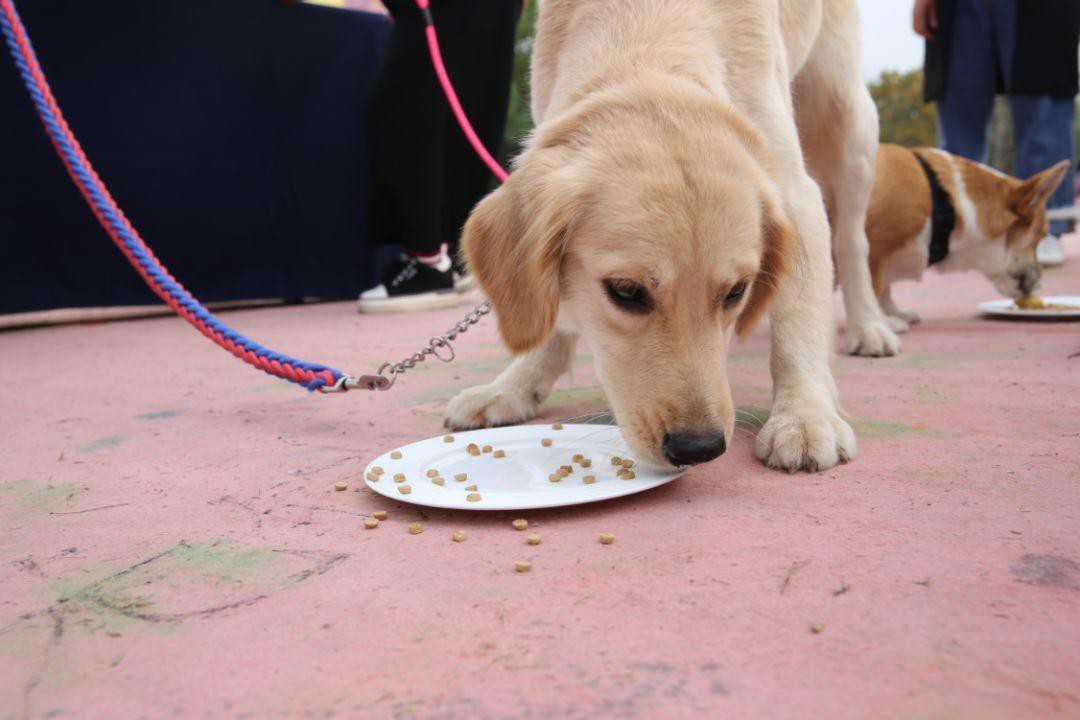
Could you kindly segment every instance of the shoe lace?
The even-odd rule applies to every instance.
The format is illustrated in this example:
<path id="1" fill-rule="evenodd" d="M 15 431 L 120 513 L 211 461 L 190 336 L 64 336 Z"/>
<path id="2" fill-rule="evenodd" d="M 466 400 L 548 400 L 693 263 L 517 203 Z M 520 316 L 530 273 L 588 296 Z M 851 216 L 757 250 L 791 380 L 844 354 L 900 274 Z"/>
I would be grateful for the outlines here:
<path id="1" fill-rule="evenodd" d="M 410 257 L 403 266 L 396 276 L 390 281 L 390 286 L 395 288 L 402 283 L 413 278 L 418 273 L 418 261 L 414 258 Z"/>

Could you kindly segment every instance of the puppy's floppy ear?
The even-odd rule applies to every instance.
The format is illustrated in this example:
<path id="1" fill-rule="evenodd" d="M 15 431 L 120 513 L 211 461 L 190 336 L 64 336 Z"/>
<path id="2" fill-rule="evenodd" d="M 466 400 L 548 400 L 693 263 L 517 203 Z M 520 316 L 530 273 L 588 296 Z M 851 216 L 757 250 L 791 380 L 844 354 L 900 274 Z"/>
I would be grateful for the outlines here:
<path id="1" fill-rule="evenodd" d="M 751 285 L 749 298 L 736 323 L 736 331 L 740 337 L 745 337 L 752 329 L 775 295 L 779 286 L 790 267 L 790 259 L 796 250 L 798 239 L 794 229 L 776 201 L 767 195 L 763 204 L 762 233 L 763 246 L 761 263 L 758 272 Z"/>
<path id="2" fill-rule="evenodd" d="M 1028 216 L 1046 203 L 1065 177 L 1069 167 L 1069 161 L 1064 160 L 1022 182 L 1012 190 L 1012 203 L 1014 211 L 1021 216 Z"/>
<path id="3" fill-rule="evenodd" d="M 494 306 L 502 339 L 513 353 L 527 352 L 543 342 L 554 328 L 559 306 L 559 276 L 565 237 L 572 218 L 575 202 L 562 154 L 556 149 L 528 150 L 519 160 L 514 171 L 503 185 L 483 199 L 472 212 L 464 228 L 462 244 L 469 266 L 480 286 Z"/>

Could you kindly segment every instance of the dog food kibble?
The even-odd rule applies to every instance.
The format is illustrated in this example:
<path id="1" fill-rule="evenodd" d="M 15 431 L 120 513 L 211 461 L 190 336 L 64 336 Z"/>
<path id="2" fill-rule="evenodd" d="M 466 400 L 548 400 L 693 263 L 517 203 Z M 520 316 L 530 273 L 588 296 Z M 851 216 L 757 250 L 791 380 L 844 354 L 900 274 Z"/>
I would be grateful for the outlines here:
<path id="1" fill-rule="evenodd" d="M 626 468 L 618 470 L 618 476 L 623 479 L 626 480 L 634 479 L 636 476 L 633 471 Z"/>
<path id="2" fill-rule="evenodd" d="M 563 477 L 560 473 L 554 473 L 549 476 L 549 482 L 556 483 L 560 482 Z"/>
<path id="3" fill-rule="evenodd" d="M 485 453 L 491 453 L 493 449 L 491 445 L 484 445 L 482 448 L 482 452 Z"/>
<path id="4" fill-rule="evenodd" d="M 536 545 L 540 544 L 541 540 L 541 535 L 538 533 L 530 533 L 527 537 L 527 543 L 530 545 Z"/>
<path id="5" fill-rule="evenodd" d="M 378 518 L 373 517 L 371 518 L 366 518 L 364 521 L 364 526 L 369 529 L 377 528 L 380 522 Z"/>
<path id="6" fill-rule="evenodd" d="M 347 490 L 348 485 L 344 482 L 339 481 L 334 484 L 335 491 L 343 491 Z"/>
<path id="7" fill-rule="evenodd" d="M 601 533 L 599 536 L 600 543 L 605 545 L 612 544 L 615 538 L 614 534 L 608 533 Z"/>
<path id="8" fill-rule="evenodd" d="M 470 492 L 466 497 L 467 502 L 479 502 L 481 499 L 481 495 L 477 492 Z"/>
<path id="9" fill-rule="evenodd" d="M 552 429 L 558 431 L 563 429 L 563 425 L 560 423 L 555 423 L 551 425 Z"/>
<path id="10" fill-rule="evenodd" d="M 523 573 L 531 571 L 532 566 L 531 562 L 523 560 L 519 560 L 515 562 L 515 568 L 516 572 Z"/>
<path id="11" fill-rule="evenodd" d="M 590 459 L 585 458 L 580 461 L 580 464 L 582 468 L 590 468 L 592 463 Z"/>
<path id="12" fill-rule="evenodd" d="M 464 542 L 467 538 L 467 533 L 461 530 L 453 531 L 452 537 L 452 541 L 457 543 Z"/>
<path id="13" fill-rule="evenodd" d="M 816 621 L 811 623 L 810 628 L 812 633 L 816 634 L 820 634 L 824 629 L 824 625 L 821 621 Z"/>
<path id="14" fill-rule="evenodd" d="M 633 460 L 629 459 L 623 459 L 621 463 L 623 468 L 629 469 L 633 468 L 636 464 Z"/>
<path id="15" fill-rule="evenodd" d="M 525 531 L 528 527 L 528 520 L 521 518 L 512 521 L 512 525 L 515 530 L 520 531 Z"/>
<path id="16" fill-rule="evenodd" d="M 372 516 L 376 519 L 381 521 L 387 519 L 388 515 L 387 510 L 379 510 L 372 513 Z"/>
<path id="17" fill-rule="evenodd" d="M 595 476 L 591 475 L 587 475 L 583 477 L 583 484 L 595 484 L 596 480 Z"/>
<path id="18" fill-rule="evenodd" d="M 579 463 L 583 460 L 583 456 L 580 454 L 574 454 L 571 459 L 572 462 Z"/>
<path id="19" fill-rule="evenodd" d="M 411 486 L 407 484 L 402 484 L 397 487 L 400 494 L 411 494 Z"/>
<path id="20" fill-rule="evenodd" d="M 474 485 L 466 486 L 464 489 L 467 491 L 478 491 L 478 487 L 475 483 Z"/>
<path id="21" fill-rule="evenodd" d="M 423 532 L 423 528 L 422 524 L 418 522 L 413 522 L 408 527 L 408 532 L 414 535 L 419 534 Z"/>
<path id="22" fill-rule="evenodd" d="M 444 486 L 445 480 L 441 477 L 435 477 L 431 479 L 432 484 L 439 486 Z"/>
<path id="23" fill-rule="evenodd" d="M 466 481 L 468 479 L 467 474 L 468 473 L 459 473 L 454 476 L 455 481 L 462 482 Z"/>
<path id="24" fill-rule="evenodd" d="M 396 451 L 392 451 L 390 457 L 395 460 L 403 458 L 402 457 L 402 453 L 398 450 L 394 450 Z"/>
<path id="25" fill-rule="evenodd" d="M 430 469 L 426 472 L 427 477 L 431 478 L 435 477 L 439 475 L 439 471 L 437 469 L 434 468 Z"/>
<path id="26" fill-rule="evenodd" d="M 443 439 L 444 443 L 450 443 L 454 442 L 454 437 L 451 435 L 445 435 Z"/>
<path id="27" fill-rule="evenodd" d="M 476 456 L 480 454 L 480 450 L 479 446 L 474 443 L 471 443 L 466 447 L 466 451 L 471 455 Z"/>
<path id="28" fill-rule="evenodd" d="M 617 456 L 613 456 L 611 459 L 611 464 L 617 466 L 621 465 L 622 463 L 622 458 L 621 458 Z"/>
<path id="29" fill-rule="evenodd" d="M 406 480 L 406 476 L 402 473 L 396 473 L 393 477 L 394 481 L 400 483 L 405 481 Z"/>
<path id="30" fill-rule="evenodd" d="M 367 480 L 371 482 L 378 482 L 379 480 L 379 475 L 369 472 L 366 476 Z"/>
<path id="31" fill-rule="evenodd" d="M 573 467 L 569 465 L 564 465 L 559 468 L 561 473 L 565 476 L 570 475 L 573 471 Z"/>
<path id="32" fill-rule="evenodd" d="M 384 469 L 380 466 L 374 466 L 371 468 L 371 472 L 377 475 L 381 475 L 384 473 Z"/>
<path id="33" fill-rule="evenodd" d="M 550 447 L 552 444 L 552 440 L 549 438 L 543 438 L 541 441 L 541 445 L 544 447 Z"/>
<path id="34" fill-rule="evenodd" d="M 500 449 L 501 450 L 495 450 L 493 454 L 494 459 L 495 458 L 501 458 L 505 457 L 505 453 L 504 451 Z"/>

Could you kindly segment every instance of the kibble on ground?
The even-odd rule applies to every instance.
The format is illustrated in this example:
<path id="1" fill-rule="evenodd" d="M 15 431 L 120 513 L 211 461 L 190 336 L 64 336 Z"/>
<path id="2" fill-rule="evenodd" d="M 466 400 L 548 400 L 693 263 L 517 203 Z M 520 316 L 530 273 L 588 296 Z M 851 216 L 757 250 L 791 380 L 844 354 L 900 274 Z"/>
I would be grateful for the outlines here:
<path id="1" fill-rule="evenodd" d="M 334 487 L 335 491 L 345 491 L 348 487 L 347 483 L 339 481 L 334 483 Z"/>
<path id="2" fill-rule="evenodd" d="M 452 541 L 457 543 L 464 542 L 467 538 L 467 533 L 462 530 L 458 530 L 453 532 L 452 537 Z"/>
<path id="3" fill-rule="evenodd" d="M 521 560 L 515 561 L 515 570 L 520 573 L 524 573 L 530 571 L 532 567 L 531 561 Z"/>
<path id="4" fill-rule="evenodd" d="M 408 532 L 413 535 L 419 534 L 423 532 L 423 528 L 422 524 L 418 522 L 413 522 L 408 527 Z"/>
<path id="5" fill-rule="evenodd" d="M 364 521 L 364 526 L 369 529 L 373 529 L 379 527 L 380 520 L 374 517 L 370 518 L 366 518 Z"/>
<path id="6" fill-rule="evenodd" d="M 608 533 L 601 533 L 599 536 L 599 540 L 601 544 L 607 545 L 612 544 L 615 538 L 614 534 Z"/>
<path id="7" fill-rule="evenodd" d="M 372 516 L 376 519 L 381 521 L 387 519 L 389 513 L 385 510 L 379 510 L 372 513 Z"/>
<path id="8" fill-rule="evenodd" d="M 530 533 L 527 537 L 527 543 L 530 545 L 537 545 L 541 543 L 541 535 L 538 533 Z"/>
<path id="9" fill-rule="evenodd" d="M 528 519 L 520 518 L 512 521 L 512 526 L 515 530 L 519 531 L 523 531 L 527 529 L 529 524 L 527 520 Z"/>

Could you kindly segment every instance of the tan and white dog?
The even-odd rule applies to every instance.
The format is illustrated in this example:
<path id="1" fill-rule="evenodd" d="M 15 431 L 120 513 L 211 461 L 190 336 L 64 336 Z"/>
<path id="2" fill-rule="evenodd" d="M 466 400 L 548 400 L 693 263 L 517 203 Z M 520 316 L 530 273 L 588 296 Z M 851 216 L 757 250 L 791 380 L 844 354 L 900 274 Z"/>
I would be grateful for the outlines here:
<path id="1" fill-rule="evenodd" d="M 1041 279 L 1041 269 L 1036 256 L 1036 245 L 1045 235 L 1048 227 L 1046 204 L 1067 173 L 1069 161 L 1063 161 L 1023 182 L 992 168 L 936 149 L 922 148 L 910 149 L 884 143 L 878 151 L 876 176 L 867 221 L 867 234 L 870 242 L 869 265 L 878 300 L 895 331 L 903 332 L 920 319 L 916 313 L 898 308 L 891 297 L 891 283 L 904 279 L 918 280 L 928 266 L 943 272 L 974 270 L 984 274 L 1001 294 L 1018 299 L 1032 294 Z M 934 222 L 931 180 L 940 187 L 941 201 L 950 206 L 952 222 L 937 231 L 947 253 L 930 264 Z"/>
<path id="2" fill-rule="evenodd" d="M 568 369 L 579 335 L 591 349 L 599 378 L 625 438 L 638 457 L 659 465 L 685 465 L 710 460 L 724 451 L 736 418 L 726 373 L 726 357 L 735 332 L 744 332 L 768 306 L 771 318 L 773 394 L 772 413 L 756 439 L 756 454 L 770 466 L 789 470 L 826 468 L 856 456 L 856 437 L 838 411 L 838 393 L 829 367 L 834 339 L 830 234 L 822 193 L 830 197 L 835 219 L 835 254 L 847 309 L 847 350 L 870 355 L 894 354 L 900 347 L 875 298 L 869 274 L 865 224 L 878 141 L 877 113 L 860 76 L 859 24 L 854 0 L 544 0 L 532 64 L 532 110 L 537 127 L 507 182 L 477 205 L 464 230 L 463 245 L 469 264 L 495 308 L 503 340 L 519 358 L 491 384 L 464 391 L 448 405 L 447 426 L 462 428 L 518 423 L 534 416 L 557 378 Z"/>

